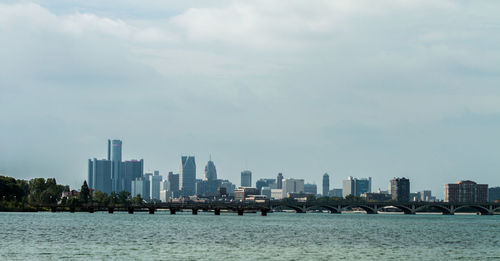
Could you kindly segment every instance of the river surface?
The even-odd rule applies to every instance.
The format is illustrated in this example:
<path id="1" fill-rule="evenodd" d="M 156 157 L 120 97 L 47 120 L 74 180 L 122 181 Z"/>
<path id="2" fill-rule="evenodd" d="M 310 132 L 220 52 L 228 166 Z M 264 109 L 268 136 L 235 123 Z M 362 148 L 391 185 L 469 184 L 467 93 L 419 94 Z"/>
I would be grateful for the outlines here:
<path id="1" fill-rule="evenodd" d="M 0 213 L 0 260 L 58 260 L 62 259 L 97 260 L 336 260 L 340 259 L 351 260 L 500 260 L 500 216 L 486 216 L 464 215 L 447 216 L 427 214 L 417 215 L 381 214 L 377 215 L 310 213 L 305 214 L 285 213 L 271 213 L 266 217 L 255 214 L 238 215 L 226 213 L 216 216 L 211 213 L 200 213 L 195 216 L 185 212 L 174 215 L 160 211 L 152 215 L 143 212 L 132 214 L 121 212 L 110 214 L 104 212 L 88 213 Z"/>

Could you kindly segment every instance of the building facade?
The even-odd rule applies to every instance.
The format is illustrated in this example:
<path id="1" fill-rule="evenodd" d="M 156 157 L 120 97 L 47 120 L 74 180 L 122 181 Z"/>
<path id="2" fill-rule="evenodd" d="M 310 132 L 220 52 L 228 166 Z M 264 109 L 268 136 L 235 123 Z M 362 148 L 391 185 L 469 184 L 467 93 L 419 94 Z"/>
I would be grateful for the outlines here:
<path id="1" fill-rule="evenodd" d="M 252 187 L 252 172 L 248 170 L 245 170 L 241 172 L 241 187 Z"/>
<path id="2" fill-rule="evenodd" d="M 95 158 L 92 160 L 89 159 L 89 165 L 88 182 L 89 188 L 103 192 L 107 193 L 109 195 L 111 192 L 111 161 L 103 159 L 104 160 L 98 160 Z"/>
<path id="3" fill-rule="evenodd" d="M 284 179 L 283 182 L 282 194 L 282 198 L 284 198 L 288 197 L 288 194 L 291 193 L 303 193 L 304 191 L 304 180 L 302 179 Z"/>
<path id="4" fill-rule="evenodd" d="M 304 193 L 311 194 L 315 196 L 317 195 L 317 185 L 315 184 L 304 184 Z"/>
<path id="5" fill-rule="evenodd" d="M 478 203 L 487 202 L 488 198 L 488 184 L 477 184 L 476 182 L 468 180 L 464 180 L 457 183 L 444 185 L 444 202 L 461 203 Z"/>
<path id="6" fill-rule="evenodd" d="M 490 202 L 494 202 L 498 200 L 500 200 L 500 187 L 493 187 L 488 189 L 488 201 Z"/>
<path id="7" fill-rule="evenodd" d="M 193 156 L 182 156 L 181 158 L 181 162 L 180 177 L 179 179 L 181 195 L 184 196 L 190 196 L 195 195 L 196 177 L 196 170 L 195 157 Z"/>
<path id="8" fill-rule="evenodd" d="M 277 186 L 277 189 L 282 189 L 283 174 L 282 173 L 278 173 L 276 182 Z"/>
<path id="9" fill-rule="evenodd" d="M 410 183 L 409 179 L 405 178 L 393 178 L 390 182 L 391 186 L 391 190 L 392 200 L 394 200 L 400 202 L 409 202 L 410 200 Z"/>
<path id="10" fill-rule="evenodd" d="M 330 181 L 329 176 L 326 172 L 323 176 L 322 183 L 322 196 L 328 196 L 330 189 Z"/>
<path id="11" fill-rule="evenodd" d="M 371 189 L 372 179 L 371 177 L 358 179 L 359 178 L 353 178 L 351 175 L 347 180 L 343 180 L 342 195 L 344 197 L 351 195 L 359 197 L 361 194 L 366 193 L 371 193 Z"/>

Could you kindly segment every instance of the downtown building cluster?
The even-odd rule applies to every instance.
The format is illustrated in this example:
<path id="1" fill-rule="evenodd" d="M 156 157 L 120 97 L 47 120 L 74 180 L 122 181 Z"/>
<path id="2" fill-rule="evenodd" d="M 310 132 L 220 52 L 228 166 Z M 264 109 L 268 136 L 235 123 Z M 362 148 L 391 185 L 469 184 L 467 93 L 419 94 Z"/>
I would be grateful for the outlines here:
<path id="1" fill-rule="evenodd" d="M 253 187 L 252 178 L 252 171 L 244 169 L 241 173 L 240 187 L 227 180 L 218 178 L 215 164 L 210 158 L 206 164 L 201 179 L 197 179 L 195 156 L 181 156 L 179 173 L 170 172 L 164 177 L 157 171 L 144 173 L 144 159 L 122 161 L 122 140 L 108 140 L 107 159 L 88 159 L 88 184 L 93 191 L 98 190 L 108 194 L 126 191 L 133 197 L 140 196 L 146 201 L 160 201 L 165 202 L 181 198 L 201 199 L 253 200 L 272 199 L 279 200 L 284 198 L 305 199 L 310 197 L 361 198 L 372 201 L 396 201 L 400 202 L 419 201 L 436 201 L 430 190 L 425 190 L 414 193 L 410 192 L 410 180 L 406 178 L 394 178 L 390 180 L 388 190 L 383 190 L 379 188 L 377 192 L 372 192 L 372 178 L 355 178 L 351 176 L 341 182 L 341 188 L 329 188 L 332 183 L 328 173 L 324 173 L 322 177 L 322 190 L 320 195 L 316 184 L 305 183 L 305 179 L 285 178 L 283 173 L 278 173 L 276 178 L 262 178 L 257 180 Z M 443 197 L 445 202 L 483 202 L 495 200 L 500 198 L 500 187 L 490 188 L 485 184 L 477 184 L 472 181 L 463 181 L 453 184 L 445 184 Z"/>

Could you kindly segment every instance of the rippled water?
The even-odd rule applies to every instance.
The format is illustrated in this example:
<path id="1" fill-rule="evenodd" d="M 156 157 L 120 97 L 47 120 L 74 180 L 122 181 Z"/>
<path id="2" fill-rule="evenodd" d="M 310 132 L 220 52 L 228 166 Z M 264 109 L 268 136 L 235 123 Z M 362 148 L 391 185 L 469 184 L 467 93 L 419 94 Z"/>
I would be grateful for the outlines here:
<path id="1" fill-rule="evenodd" d="M 0 260 L 67 259 L 107 260 L 112 259 L 182 260 L 259 259 L 286 260 L 332 260 L 337 259 L 386 260 L 390 259 L 435 260 L 458 259 L 500 259 L 500 216 L 482 216 L 460 215 L 451 216 L 433 215 L 390 215 L 342 214 L 338 215 L 315 213 L 300 214 L 290 213 L 270 213 L 266 218 L 254 213 L 241 216 L 234 214 L 223 214 L 217 217 L 211 213 L 200 213 L 196 217 L 187 212 L 171 215 L 166 212 L 158 212 L 153 215 L 142 213 L 128 214 L 124 212 L 111 214 L 100 213 L 0 213 Z"/>

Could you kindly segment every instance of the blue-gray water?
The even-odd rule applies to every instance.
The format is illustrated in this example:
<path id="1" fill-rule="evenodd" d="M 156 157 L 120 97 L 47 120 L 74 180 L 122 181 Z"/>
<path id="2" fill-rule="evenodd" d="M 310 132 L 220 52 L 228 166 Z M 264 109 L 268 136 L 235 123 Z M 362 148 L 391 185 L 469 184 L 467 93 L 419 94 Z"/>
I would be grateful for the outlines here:
<path id="1" fill-rule="evenodd" d="M 483 216 L 461 215 L 450 216 L 432 215 L 390 215 L 342 214 L 338 215 L 315 213 L 300 214 L 288 213 L 270 213 L 266 218 L 254 213 L 241 216 L 233 214 L 223 214 L 217 217 L 211 213 L 200 213 L 197 217 L 185 212 L 172 215 L 165 212 L 158 212 L 153 215 L 142 213 L 129 214 L 125 213 L 0 213 L 0 260 L 66 259 L 167 260 L 236 260 L 270 259 L 275 260 L 334 260 L 339 259 L 354 260 L 399 260 L 500 259 L 500 216 Z"/>

